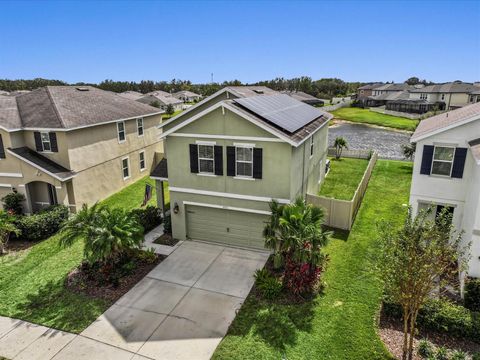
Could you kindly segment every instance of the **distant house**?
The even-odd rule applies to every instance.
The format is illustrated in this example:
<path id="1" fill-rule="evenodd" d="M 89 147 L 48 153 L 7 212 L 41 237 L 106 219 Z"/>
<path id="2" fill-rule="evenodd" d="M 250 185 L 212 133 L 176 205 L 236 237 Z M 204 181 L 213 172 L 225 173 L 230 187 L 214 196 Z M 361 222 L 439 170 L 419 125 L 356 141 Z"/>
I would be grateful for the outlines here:
<path id="1" fill-rule="evenodd" d="M 24 210 L 29 213 L 37 211 L 54 204 L 64 204 L 74 211 L 84 204 L 92 204 L 105 198 L 141 178 L 156 165 L 156 160 L 163 151 L 163 143 L 158 140 L 157 127 L 161 121 L 162 110 L 122 97 L 115 93 L 88 86 L 46 86 L 21 95 L 0 97 L 0 198 L 13 191 L 17 191 L 25 196 Z"/>
<path id="2" fill-rule="evenodd" d="M 464 245 L 471 242 L 468 275 L 474 277 L 480 277 L 480 102 L 454 110 L 421 121 L 411 139 L 411 143 L 416 143 L 416 149 L 410 196 L 410 204 L 415 215 L 422 209 L 434 206 L 434 216 L 446 208 L 453 216 L 453 223 L 456 229 L 464 231 L 463 238 Z"/>
<path id="3" fill-rule="evenodd" d="M 373 90 L 376 89 L 376 88 L 384 85 L 384 83 L 372 83 L 359 87 L 357 90 L 357 100 L 361 100 L 368 97 L 373 95 Z"/>
<path id="4" fill-rule="evenodd" d="M 323 100 L 311 95 L 301 91 L 285 91 L 284 93 L 299 101 L 313 106 L 316 105 L 323 105 L 324 101 Z"/>
<path id="5" fill-rule="evenodd" d="M 126 91 L 124 92 L 118 94 L 118 95 L 124 98 L 132 100 L 136 100 L 144 96 L 145 95 L 139 92 L 133 91 Z"/>
<path id="6" fill-rule="evenodd" d="M 471 83 L 466 83 L 458 81 L 448 83 L 432 85 L 417 89 L 410 90 L 410 100 L 424 100 L 430 103 L 443 103 L 445 110 L 452 110 L 475 102 L 480 101 L 480 97 L 477 96 L 480 90 L 480 85 L 476 85 Z"/>
<path id="7" fill-rule="evenodd" d="M 197 102 L 201 100 L 202 96 L 193 92 L 189 91 L 179 91 L 177 92 L 172 94 L 172 96 L 184 102 Z"/>
<path id="8" fill-rule="evenodd" d="M 165 92 L 161 91 L 155 91 L 144 95 L 136 100 L 136 101 L 154 106 L 158 105 L 159 109 L 166 110 L 169 105 L 173 106 L 174 111 L 182 110 L 183 101 L 176 98 Z"/>

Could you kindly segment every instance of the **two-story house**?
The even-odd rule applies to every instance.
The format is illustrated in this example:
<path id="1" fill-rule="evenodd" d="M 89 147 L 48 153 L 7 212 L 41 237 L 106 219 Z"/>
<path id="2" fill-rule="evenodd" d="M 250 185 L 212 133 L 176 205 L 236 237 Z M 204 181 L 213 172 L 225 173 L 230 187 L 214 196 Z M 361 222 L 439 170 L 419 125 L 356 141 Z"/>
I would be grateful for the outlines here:
<path id="1" fill-rule="evenodd" d="M 410 202 L 414 215 L 420 210 L 433 205 L 437 213 L 446 207 L 453 215 L 453 223 L 456 229 L 464 231 L 463 238 L 464 245 L 471 243 L 468 275 L 474 277 L 480 277 L 480 103 L 470 105 L 432 117 L 421 121 L 411 139 L 411 143 L 416 143 L 416 150 L 411 189 Z"/>
<path id="2" fill-rule="evenodd" d="M 183 90 L 185 91 L 179 91 L 177 92 L 172 94 L 172 96 L 186 103 L 197 102 L 201 100 L 202 96 L 191 91 Z"/>
<path id="3" fill-rule="evenodd" d="M 285 205 L 299 196 L 304 196 L 307 192 L 316 193 L 324 177 L 327 152 L 328 123 L 332 116 L 300 101 L 262 86 L 245 86 L 241 87 L 226 87 L 175 117 L 160 125 L 167 157 L 152 171 L 152 176 L 159 183 L 168 180 L 172 218 L 173 236 L 178 239 L 190 239 L 214 242 L 244 247 L 263 248 L 264 242 L 262 232 L 269 215 L 269 204 L 273 198 Z"/>
<path id="4" fill-rule="evenodd" d="M 73 211 L 84 203 L 91 204 L 112 194 L 150 172 L 152 166 L 156 165 L 155 160 L 157 153 L 162 153 L 163 145 L 159 140 L 157 127 L 161 120 L 161 110 L 120 96 L 114 93 L 87 86 L 47 86 L 21 95 L 0 97 L 0 198 L 12 191 L 18 191 L 26 196 L 25 212 L 33 212 L 51 204 L 64 204 L 70 206 Z"/>

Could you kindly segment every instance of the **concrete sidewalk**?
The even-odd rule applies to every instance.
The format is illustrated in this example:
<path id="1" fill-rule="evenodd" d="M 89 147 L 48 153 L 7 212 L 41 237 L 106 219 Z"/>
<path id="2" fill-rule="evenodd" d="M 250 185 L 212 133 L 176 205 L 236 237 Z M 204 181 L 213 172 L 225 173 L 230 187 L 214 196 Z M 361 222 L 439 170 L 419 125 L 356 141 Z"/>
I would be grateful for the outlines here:
<path id="1" fill-rule="evenodd" d="M 113 305 L 93 323 L 79 335 L 71 334 L 24 322 L 7 318 L 0 318 L 0 355 L 10 359 L 189 359 L 209 359 L 222 339 L 253 284 L 253 275 L 256 269 L 263 267 L 268 257 L 268 253 L 237 249 L 202 243 L 187 241 L 182 244 L 133 288 Z"/>

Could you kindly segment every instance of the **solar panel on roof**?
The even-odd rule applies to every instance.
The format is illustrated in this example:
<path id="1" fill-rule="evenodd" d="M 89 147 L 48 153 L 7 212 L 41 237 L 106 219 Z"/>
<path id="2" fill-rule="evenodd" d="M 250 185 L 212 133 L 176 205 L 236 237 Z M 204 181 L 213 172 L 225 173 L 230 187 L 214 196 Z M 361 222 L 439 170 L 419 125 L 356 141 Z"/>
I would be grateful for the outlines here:
<path id="1" fill-rule="evenodd" d="M 267 120 L 285 130 L 292 133 L 303 127 L 324 114 L 325 113 L 311 106 L 297 100 L 285 94 L 268 95 L 234 99 L 234 101 L 242 106 Z"/>

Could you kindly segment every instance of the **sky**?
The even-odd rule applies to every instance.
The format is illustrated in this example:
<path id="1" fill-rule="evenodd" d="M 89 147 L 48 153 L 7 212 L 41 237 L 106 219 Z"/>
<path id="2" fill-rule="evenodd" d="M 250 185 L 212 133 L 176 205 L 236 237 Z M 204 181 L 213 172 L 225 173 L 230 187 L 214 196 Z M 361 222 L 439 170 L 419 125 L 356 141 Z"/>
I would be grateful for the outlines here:
<path id="1" fill-rule="evenodd" d="M 480 0 L 474 1 L 237 1 L 100 1 L 50 1 L 16 2 L 0 1 L 0 78 L 25 79 L 40 77 L 75 82 L 99 82 L 105 79 L 126 81 L 183 79 L 198 83 L 210 82 L 212 73 L 215 82 L 237 79 L 248 83 L 282 77 L 310 76 L 314 79 L 336 77 L 348 81 L 403 81 L 412 76 L 437 82 L 459 80 L 480 82 Z"/>

